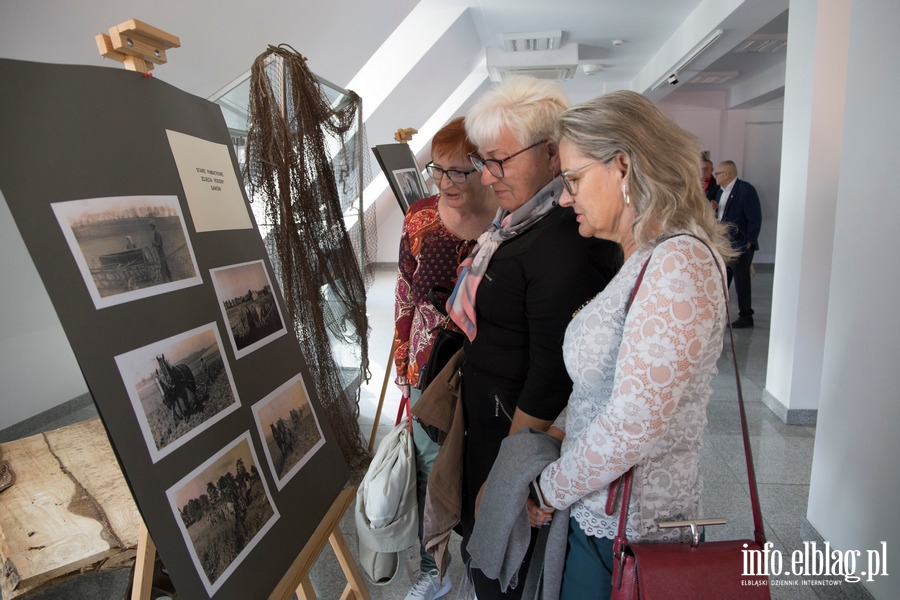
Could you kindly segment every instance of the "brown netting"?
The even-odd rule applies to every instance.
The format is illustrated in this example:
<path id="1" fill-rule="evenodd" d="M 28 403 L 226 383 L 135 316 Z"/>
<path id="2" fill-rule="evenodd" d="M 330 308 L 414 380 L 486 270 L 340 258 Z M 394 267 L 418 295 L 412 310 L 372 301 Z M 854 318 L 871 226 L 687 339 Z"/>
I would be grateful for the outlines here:
<path id="1" fill-rule="evenodd" d="M 306 59 L 287 45 L 269 48 L 255 60 L 251 72 L 248 136 L 244 172 L 252 198 L 263 200 L 271 230 L 270 256 L 282 286 L 287 308 L 306 360 L 313 384 L 355 480 L 371 458 L 358 424 L 360 380 L 369 378 L 365 279 L 359 265 L 367 251 L 363 242 L 352 243 L 345 224 L 343 197 L 362 195 L 356 184 L 349 194 L 343 172 L 361 159 L 351 151 L 366 142 L 358 116 L 361 112 L 361 99 L 351 91 L 349 98 L 333 107 L 323 94 L 318 81 L 306 65 Z M 357 354 L 358 368 L 336 364 L 334 346 L 352 346 Z M 339 144 L 332 163 L 328 150 L 336 138 Z M 334 175 L 336 165 L 342 179 L 340 191 Z M 364 219 L 361 213 L 354 227 L 362 227 Z M 352 170 L 359 174 L 359 164 Z"/>

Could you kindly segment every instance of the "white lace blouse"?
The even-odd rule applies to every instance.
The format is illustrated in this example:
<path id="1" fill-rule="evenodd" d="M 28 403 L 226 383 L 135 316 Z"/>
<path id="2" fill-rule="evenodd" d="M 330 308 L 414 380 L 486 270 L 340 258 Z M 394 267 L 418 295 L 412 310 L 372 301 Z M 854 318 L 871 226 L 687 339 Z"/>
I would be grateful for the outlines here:
<path id="1" fill-rule="evenodd" d="M 684 539 L 686 532 L 678 529 L 658 529 L 657 522 L 699 517 L 702 483 L 699 454 L 712 378 L 721 352 L 725 322 L 724 264 L 717 252 L 714 259 L 704 244 L 691 236 L 677 236 L 664 241 L 654 248 L 644 247 L 632 254 L 606 289 L 575 315 L 566 331 L 563 356 L 574 385 L 567 407 L 554 424 L 566 433 L 559 460 L 549 465 L 541 474 L 541 488 L 549 504 L 558 509 L 571 507 L 571 514 L 589 536 L 612 538 L 616 535 L 619 507 L 610 517 L 605 514 L 608 485 L 636 464 L 626 533 L 630 541 Z M 649 257 L 649 262 L 634 302 L 626 316 L 627 305 L 639 272 Z"/>

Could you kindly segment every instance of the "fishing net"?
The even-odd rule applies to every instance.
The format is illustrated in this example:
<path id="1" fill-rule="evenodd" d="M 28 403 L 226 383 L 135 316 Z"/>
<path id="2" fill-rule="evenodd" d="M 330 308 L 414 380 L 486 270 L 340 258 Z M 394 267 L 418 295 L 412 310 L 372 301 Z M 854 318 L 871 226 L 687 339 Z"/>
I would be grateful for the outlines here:
<path id="1" fill-rule="evenodd" d="M 361 205 L 362 182 L 369 180 L 365 135 L 361 122 L 361 99 L 354 93 L 329 99 L 303 57 L 287 45 L 270 48 L 256 59 L 251 70 L 248 131 L 244 172 L 252 200 L 264 202 L 268 233 L 266 241 L 273 267 L 281 283 L 289 316 L 300 343 L 313 384 L 345 458 L 356 479 L 371 458 L 358 424 L 360 385 L 369 379 L 366 302 L 366 280 L 371 283 L 374 246 L 367 247 L 365 229 L 374 227 L 374 212 L 369 218 L 353 205 Z"/>

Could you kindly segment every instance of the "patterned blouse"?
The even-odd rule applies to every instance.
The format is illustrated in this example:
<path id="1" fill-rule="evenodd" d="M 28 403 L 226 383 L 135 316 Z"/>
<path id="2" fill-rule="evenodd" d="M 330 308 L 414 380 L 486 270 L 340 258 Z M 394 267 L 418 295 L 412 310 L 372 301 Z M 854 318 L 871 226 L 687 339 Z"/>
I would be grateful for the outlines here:
<path id="1" fill-rule="evenodd" d="M 435 286 L 453 287 L 457 278 L 456 271 L 459 264 L 469 253 L 474 245 L 474 240 L 461 240 L 444 227 L 438 213 L 438 195 L 417 201 L 408 209 L 403 225 L 399 253 L 399 272 L 395 295 L 395 328 L 394 337 L 396 344 L 394 359 L 397 372 L 397 383 L 415 386 L 419 380 L 420 369 L 427 361 L 433 344 L 444 318 L 431 303 L 428 298 L 428 292 Z"/>
<path id="2" fill-rule="evenodd" d="M 662 241 L 657 247 L 643 246 L 632 255 L 606 289 L 575 315 L 568 328 L 564 339 L 564 358 L 574 386 L 568 405 L 555 424 L 566 433 L 559 460 L 549 465 L 541 475 L 541 487 L 548 502 L 556 508 L 571 507 L 571 515 L 588 535 L 613 539 L 616 533 L 619 510 L 607 517 L 605 507 L 609 484 L 636 464 L 626 532 L 630 541 L 646 540 L 665 541 L 685 539 L 686 530 L 658 528 L 659 521 L 699 518 L 702 481 L 700 470 L 701 436 L 707 421 L 706 408 L 721 351 L 726 317 L 722 275 L 725 266 L 717 253 L 714 258 L 703 243 L 692 237 L 680 236 Z M 626 317 L 626 307 L 639 272 L 649 256 L 649 262 L 637 295 Z"/>

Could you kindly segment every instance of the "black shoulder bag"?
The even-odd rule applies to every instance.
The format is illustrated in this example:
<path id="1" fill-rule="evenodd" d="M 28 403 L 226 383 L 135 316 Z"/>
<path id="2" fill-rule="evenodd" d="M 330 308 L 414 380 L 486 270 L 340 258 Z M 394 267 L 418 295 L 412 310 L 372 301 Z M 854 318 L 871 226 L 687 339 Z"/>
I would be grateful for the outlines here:
<path id="1" fill-rule="evenodd" d="M 443 322 L 433 345 L 427 363 L 421 367 L 417 387 L 423 391 L 463 345 L 465 340 L 465 335 L 451 325 L 450 318 L 444 305 L 436 298 L 436 294 L 449 295 L 453 291 L 443 286 L 435 286 L 429 291 L 428 296 L 432 304 L 444 317 Z"/>

